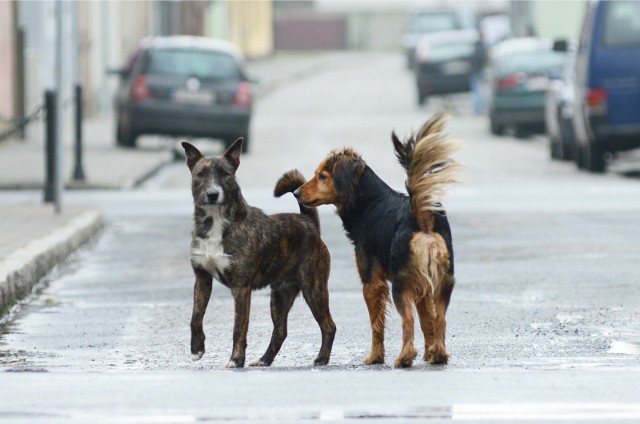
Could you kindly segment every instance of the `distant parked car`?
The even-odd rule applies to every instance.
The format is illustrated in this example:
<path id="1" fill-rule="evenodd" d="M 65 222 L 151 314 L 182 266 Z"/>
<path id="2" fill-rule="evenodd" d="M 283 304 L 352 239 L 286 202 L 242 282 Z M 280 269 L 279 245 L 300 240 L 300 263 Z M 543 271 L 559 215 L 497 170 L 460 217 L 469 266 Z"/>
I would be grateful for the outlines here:
<path id="1" fill-rule="evenodd" d="M 573 127 L 574 94 L 573 87 L 573 82 L 575 66 L 575 49 L 571 48 L 568 52 L 564 63 L 561 77 L 556 79 L 552 79 L 546 98 L 545 113 L 545 121 L 547 133 L 549 137 L 550 154 L 553 159 L 572 160 L 574 156 L 576 148 Z"/>
<path id="2" fill-rule="evenodd" d="M 459 30 L 434 33 L 421 38 L 416 47 L 415 70 L 418 104 L 423 104 L 428 96 L 435 95 L 470 91 L 470 79 L 473 68 L 473 62 L 475 51 L 475 45 L 479 37 L 476 30 Z"/>
<path id="3" fill-rule="evenodd" d="M 490 50 L 489 59 L 489 68 L 487 72 L 490 92 L 489 99 L 489 111 L 490 129 L 493 134 L 502 135 L 506 127 L 512 127 L 517 137 L 532 132 L 544 132 L 545 124 L 544 110 L 546 93 L 549 83 L 550 74 L 560 75 L 564 59 L 565 53 L 552 50 L 553 44 L 551 40 L 527 37 L 507 40 L 497 44 Z"/>
<path id="4" fill-rule="evenodd" d="M 594 172 L 603 172 L 606 166 L 604 157 L 607 152 L 611 153 L 640 147 L 640 1 L 630 1 L 612 0 L 610 1 L 594 2 L 589 4 L 576 58 L 576 75 L 574 86 L 576 107 L 574 109 L 573 121 L 578 152 L 575 159 L 579 167 Z"/>
<path id="5" fill-rule="evenodd" d="M 429 9 L 425 10 L 417 9 L 408 13 L 405 31 L 402 42 L 405 53 L 408 68 L 413 69 L 415 62 L 415 55 L 416 47 L 421 37 L 428 34 L 444 31 L 448 31 L 462 29 L 464 24 L 461 16 L 455 9 Z"/>
<path id="6" fill-rule="evenodd" d="M 252 109 L 251 85 L 245 71 L 244 58 L 238 49 L 228 42 L 201 37 L 174 36 L 170 37 L 153 37 L 144 39 L 133 53 L 129 62 L 125 68 L 117 71 L 121 76 L 121 82 L 116 96 L 115 107 L 117 145 L 134 147 L 139 136 L 148 134 L 178 136 L 207 137 L 222 139 L 227 147 L 239 136 L 246 138 L 242 148 L 246 151 L 249 145 L 249 132 Z"/>

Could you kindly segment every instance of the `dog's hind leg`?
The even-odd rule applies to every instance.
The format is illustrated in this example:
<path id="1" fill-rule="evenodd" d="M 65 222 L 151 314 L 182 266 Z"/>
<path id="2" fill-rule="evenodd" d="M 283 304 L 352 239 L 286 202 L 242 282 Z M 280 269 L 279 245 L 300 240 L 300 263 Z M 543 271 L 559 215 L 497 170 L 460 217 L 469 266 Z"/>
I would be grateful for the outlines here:
<path id="1" fill-rule="evenodd" d="M 328 272 L 322 272 L 315 275 L 310 275 L 307 277 L 313 280 L 306 284 L 303 281 L 302 288 L 303 296 L 320 328 L 322 336 L 322 342 L 320 350 L 313 363 L 314 366 L 325 365 L 329 362 L 336 331 L 336 326 L 332 318 L 329 307 L 328 278 Z"/>
<path id="2" fill-rule="evenodd" d="M 414 346 L 414 320 L 412 307 L 415 302 L 415 290 L 410 286 L 400 283 L 393 283 L 393 288 L 392 290 L 394 303 L 402 319 L 402 348 L 400 353 L 394 364 L 395 368 L 404 367 L 402 368 L 411 367 L 413 361 L 418 354 Z"/>
<path id="3" fill-rule="evenodd" d="M 211 295 L 212 287 L 212 276 L 205 271 L 199 269 L 194 271 L 196 278 L 194 289 L 194 295 L 193 310 L 191 322 L 191 348 L 192 360 L 196 361 L 200 359 L 205 352 L 205 335 L 203 329 L 203 319 Z"/>
<path id="4" fill-rule="evenodd" d="M 423 298 L 416 302 L 416 309 L 420 322 L 420 326 L 424 336 L 424 341 L 425 351 L 423 356 L 423 360 L 426 361 L 430 359 L 429 348 L 434 344 L 434 328 L 435 324 L 436 308 L 432 297 L 426 294 Z"/>
<path id="5" fill-rule="evenodd" d="M 434 327 L 434 342 L 428 350 L 429 356 L 429 362 L 434 365 L 439 364 L 448 364 L 448 353 L 445 346 L 446 328 L 446 313 L 454 283 L 453 282 L 453 278 L 445 275 L 444 280 L 441 284 L 441 290 L 435 301 L 435 307 L 436 311 Z"/>
<path id="6" fill-rule="evenodd" d="M 247 336 L 249 321 L 251 294 L 251 285 L 231 289 L 234 299 L 234 318 L 233 341 L 233 348 L 230 360 L 226 366 L 228 368 L 239 368 L 244 367 L 246 346 L 247 344 Z"/>
<path id="7" fill-rule="evenodd" d="M 267 349 L 260 359 L 249 363 L 250 366 L 270 366 L 287 336 L 287 321 L 290 310 L 300 290 L 289 287 L 285 289 L 275 290 L 271 290 L 271 315 L 274 327 L 270 343 Z"/>

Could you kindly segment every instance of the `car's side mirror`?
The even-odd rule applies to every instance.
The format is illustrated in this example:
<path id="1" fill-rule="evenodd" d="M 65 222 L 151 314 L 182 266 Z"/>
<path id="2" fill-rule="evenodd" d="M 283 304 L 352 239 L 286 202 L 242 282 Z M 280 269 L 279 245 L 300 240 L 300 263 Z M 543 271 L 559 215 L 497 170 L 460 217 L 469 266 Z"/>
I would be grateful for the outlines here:
<path id="1" fill-rule="evenodd" d="M 114 68 L 108 67 L 110 68 L 106 68 L 106 73 L 109 75 L 116 75 L 120 77 L 121 79 L 125 79 L 128 77 L 129 73 L 126 69 L 122 68 Z"/>
<path id="2" fill-rule="evenodd" d="M 257 78 L 245 75 L 243 75 L 243 80 L 253 85 L 256 85 L 260 83 L 260 80 Z"/>
<path id="3" fill-rule="evenodd" d="M 556 39 L 558 40 L 554 40 L 552 50 L 556 52 L 567 52 L 568 50 L 568 44 L 567 40 L 563 39 Z"/>

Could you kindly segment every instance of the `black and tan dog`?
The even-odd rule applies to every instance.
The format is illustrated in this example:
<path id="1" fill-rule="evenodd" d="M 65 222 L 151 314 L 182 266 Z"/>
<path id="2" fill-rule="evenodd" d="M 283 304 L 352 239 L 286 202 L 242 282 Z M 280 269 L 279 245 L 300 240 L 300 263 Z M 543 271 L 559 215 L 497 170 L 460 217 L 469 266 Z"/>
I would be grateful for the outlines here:
<path id="1" fill-rule="evenodd" d="M 235 176 L 240 160 L 242 141 L 241 137 L 232 144 L 221 157 L 204 157 L 197 148 L 186 142 L 182 143 L 192 175 L 192 191 L 195 207 L 191 249 L 191 263 L 195 274 L 194 301 L 191 325 L 191 351 L 193 360 L 199 360 L 205 352 L 205 337 L 203 329 L 203 317 L 211 294 L 213 277 L 231 289 L 235 304 L 232 356 L 226 367 L 244 367 L 251 296 L 251 291 L 271 286 L 271 315 L 274 327 L 270 344 L 261 358 L 248 364 L 254 366 L 270 366 L 287 335 L 287 317 L 295 299 L 301 291 L 322 332 L 322 345 L 313 365 L 326 365 L 329 360 L 336 329 L 329 310 L 328 285 L 330 258 L 328 250 L 320 237 L 319 220 L 315 207 L 300 206 L 300 214 L 289 213 L 266 215 L 259 209 L 248 205 L 243 197 Z M 277 182 L 274 193 L 276 197 L 292 192 L 306 181 L 301 173 L 294 170 L 286 174 Z"/>
<path id="2" fill-rule="evenodd" d="M 458 146 L 442 135 L 445 118 L 440 114 L 425 123 L 416 134 L 403 143 L 392 133 L 396 155 L 408 174 L 406 185 L 409 196 L 395 191 L 382 181 L 356 152 L 348 148 L 334 151 L 323 160 L 315 172 L 315 176 L 293 193 L 307 208 L 329 203 L 335 205 L 347 234 L 354 245 L 358 271 L 363 284 L 363 293 L 369 312 L 372 331 L 372 346 L 370 355 L 364 360 L 365 364 L 384 363 L 384 337 L 386 306 L 389 300 L 389 289 L 386 281 L 391 281 L 391 290 L 394 303 L 402 318 L 403 344 L 401 352 L 395 362 L 395 367 L 410 367 L 417 354 L 413 341 L 414 323 L 412 307 L 416 306 L 425 340 L 425 352 L 423 358 L 433 364 L 445 364 L 448 360 L 448 353 L 445 346 L 446 312 L 454 284 L 454 269 L 452 239 L 449 223 L 441 202 L 447 184 L 453 182 L 458 166 L 450 157 Z"/>

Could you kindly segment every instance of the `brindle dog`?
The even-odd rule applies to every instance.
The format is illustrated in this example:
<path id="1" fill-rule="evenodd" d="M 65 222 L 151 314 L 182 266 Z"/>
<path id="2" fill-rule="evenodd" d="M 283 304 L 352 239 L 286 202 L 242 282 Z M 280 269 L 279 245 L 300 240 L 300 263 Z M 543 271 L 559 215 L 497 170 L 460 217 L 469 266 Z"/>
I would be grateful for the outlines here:
<path id="1" fill-rule="evenodd" d="M 321 330 L 322 345 L 313 365 L 326 365 L 329 360 L 336 329 L 329 310 L 328 283 L 330 268 L 330 255 L 320 236 L 319 220 L 316 208 L 300 205 L 300 214 L 290 213 L 267 215 L 257 208 L 248 206 L 234 175 L 239 165 L 243 139 L 239 137 L 221 157 L 206 157 L 195 147 L 187 142 L 182 143 L 192 177 L 192 191 L 195 209 L 191 248 L 191 263 L 195 275 L 194 302 L 191 323 L 191 351 L 193 360 L 199 360 L 205 352 L 205 335 L 203 329 L 203 318 L 211 294 L 213 277 L 230 289 L 234 299 L 235 307 L 232 354 L 227 368 L 244 367 L 251 296 L 251 291 L 271 286 L 271 315 L 274 327 L 269 346 L 261 358 L 250 363 L 251 366 L 270 366 L 287 336 L 287 317 L 297 295 L 301 292 Z M 295 190 L 306 181 L 301 173 L 295 169 L 283 175 L 276 184 L 274 195 L 278 197 Z"/>

